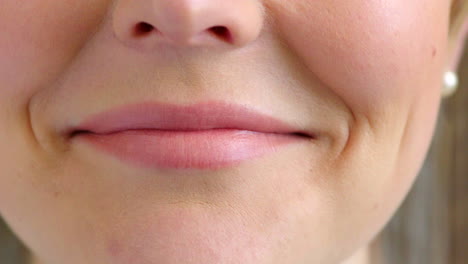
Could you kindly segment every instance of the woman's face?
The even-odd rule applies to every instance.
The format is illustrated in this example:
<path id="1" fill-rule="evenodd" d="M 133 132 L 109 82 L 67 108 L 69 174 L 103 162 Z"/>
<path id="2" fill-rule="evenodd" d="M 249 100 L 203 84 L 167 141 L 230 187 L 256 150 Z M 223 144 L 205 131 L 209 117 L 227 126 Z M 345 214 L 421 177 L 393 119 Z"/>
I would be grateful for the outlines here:
<path id="1" fill-rule="evenodd" d="M 0 11 L 0 213 L 23 241 L 46 264 L 117 263 L 244 263 L 255 264 L 312 263 L 340 263 L 369 242 L 384 225 L 404 197 L 419 169 L 430 141 L 438 109 L 441 78 L 445 65 L 450 1 L 363 0 L 178 0 L 91 0 L 69 1 L 43 0 L 2 0 Z M 168 136 L 152 129 L 149 135 L 119 133 L 116 137 L 87 133 L 63 133 L 70 127 L 105 111 L 140 102 L 157 103 L 161 122 L 183 126 L 187 120 L 177 116 L 178 111 L 209 114 L 190 125 L 196 126 L 214 116 L 217 121 L 225 119 L 215 112 L 224 104 L 238 104 L 288 124 L 291 132 L 251 134 L 239 128 L 221 135 L 211 130 L 192 137 L 188 131 L 175 130 Z M 135 147 L 132 157 L 145 163 L 136 163 L 100 148 L 98 141 L 112 150 Z M 250 117 L 234 111 L 230 119 Z M 286 134 L 300 130 L 311 137 Z M 263 118 L 256 128 L 271 124 Z M 94 125 L 104 124 L 112 118 L 105 118 Z M 199 106 L 208 106 L 208 113 L 200 110 Z M 247 135 L 243 146 L 242 134 Z M 145 141 L 149 148 L 140 147 Z"/>

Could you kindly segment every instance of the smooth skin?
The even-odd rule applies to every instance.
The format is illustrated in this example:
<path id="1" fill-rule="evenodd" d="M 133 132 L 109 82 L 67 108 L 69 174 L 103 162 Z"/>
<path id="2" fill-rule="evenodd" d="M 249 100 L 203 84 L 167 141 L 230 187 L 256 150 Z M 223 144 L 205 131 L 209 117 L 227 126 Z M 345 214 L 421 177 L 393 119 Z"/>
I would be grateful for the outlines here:
<path id="1" fill-rule="evenodd" d="M 96 0 L 2 0 L 0 18 L 0 214 L 34 254 L 37 264 L 100 264 L 104 263 L 173 264 L 177 263 L 308 264 L 366 263 L 365 258 L 351 258 L 358 252 L 364 252 L 368 244 L 383 227 L 404 198 L 415 178 L 429 146 L 439 106 L 442 76 L 450 57 L 448 42 L 449 0 L 407 1 L 403 0 Z M 211 100 L 231 102 L 247 105 L 301 128 L 317 132 L 317 139 L 287 146 L 270 155 L 225 169 L 198 171 L 148 170 L 133 167 L 59 134 L 61 129 L 92 114 L 126 104 L 148 100 L 176 104 L 189 104 Z"/>

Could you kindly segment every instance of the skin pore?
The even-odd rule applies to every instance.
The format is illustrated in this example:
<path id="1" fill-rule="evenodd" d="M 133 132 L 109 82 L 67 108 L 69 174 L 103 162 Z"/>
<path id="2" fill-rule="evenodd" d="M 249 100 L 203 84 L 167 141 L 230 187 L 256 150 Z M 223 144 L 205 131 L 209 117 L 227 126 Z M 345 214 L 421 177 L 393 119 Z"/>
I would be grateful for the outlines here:
<path id="1" fill-rule="evenodd" d="M 178 0 L 91 0 L 69 1 L 43 0 L 3 0 L 0 10 L 0 27 L 4 36 L 0 39 L 0 215 L 33 252 L 34 264 L 167 263 L 209 263 L 281 264 L 285 263 L 366 264 L 368 244 L 390 218 L 408 191 L 421 165 L 429 145 L 438 111 L 441 77 L 451 56 L 447 42 L 450 0 L 411 1 L 403 0 Z M 77 122 L 93 114 L 122 105 L 147 100 L 181 105 L 207 101 L 223 101 L 247 105 L 317 135 L 316 139 L 282 147 L 272 154 L 219 170 L 185 171 L 140 169 L 118 161 L 60 133 L 68 124 Z M 133 34 L 141 21 L 151 25 L 161 33 Z M 212 28 L 221 24 L 231 35 L 214 35 Z"/>

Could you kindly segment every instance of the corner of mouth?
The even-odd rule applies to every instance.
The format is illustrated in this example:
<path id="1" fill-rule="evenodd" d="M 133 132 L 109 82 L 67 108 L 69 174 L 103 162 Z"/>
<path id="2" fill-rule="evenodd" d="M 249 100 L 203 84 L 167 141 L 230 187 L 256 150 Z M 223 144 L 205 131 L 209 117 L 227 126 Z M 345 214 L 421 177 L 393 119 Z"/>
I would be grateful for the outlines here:
<path id="1" fill-rule="evenodd" d="M 315 134 L 303 132 L 292 132 L 294 133 L 290 133 L 293 135 L 299 137 L 315 140 L 317 139 L 317 136 Z"/>
<path id="2" fill-rule="evenodd" d="M 77 129 L 69 129 L 63 133 L 63 136 L 68 139 L 70 139 L 80 135 L 89 133 L 93 133 L 93 132 L 89 130 Z"/>

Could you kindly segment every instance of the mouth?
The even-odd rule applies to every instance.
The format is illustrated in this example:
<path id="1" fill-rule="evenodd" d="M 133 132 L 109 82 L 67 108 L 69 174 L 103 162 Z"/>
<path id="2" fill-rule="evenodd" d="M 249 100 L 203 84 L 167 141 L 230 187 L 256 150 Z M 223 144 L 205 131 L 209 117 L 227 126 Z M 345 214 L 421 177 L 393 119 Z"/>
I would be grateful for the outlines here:
<path id="1" fill-rule="evenodd" d="M 307 131 L 299 129 L 279 119 L 260 113 L 253 109 L 241 105 L 218 102 L 207 102 L 185 106 L 147 102 L 126 106 L 94 115 L 75 126 L 68 129 L 66 133 L 71 140 L 89 144 L 99 151 L 110 155 L 123 162 L 139 167 L 150 168 L 193 169 L 217 169 L 235 165 L 247 160 L 257 158 L 276 151 L 282 146 L 316 139 L 316 135 Z"/>

